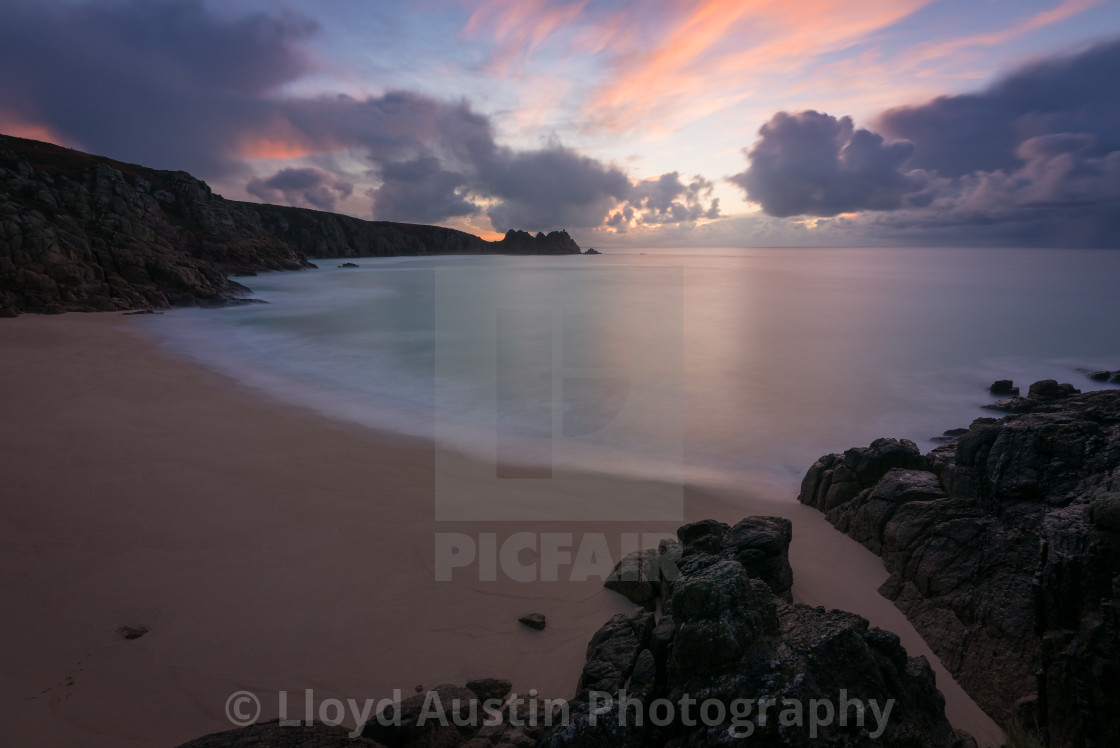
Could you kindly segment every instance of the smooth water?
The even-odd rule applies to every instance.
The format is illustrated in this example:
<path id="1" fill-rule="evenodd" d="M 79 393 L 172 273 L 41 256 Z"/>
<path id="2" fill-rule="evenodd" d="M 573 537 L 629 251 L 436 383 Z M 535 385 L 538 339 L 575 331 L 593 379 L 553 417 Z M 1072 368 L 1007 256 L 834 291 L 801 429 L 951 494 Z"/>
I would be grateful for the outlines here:
<path id="1" fill-rule="evenodd" d="M 488 459 L 533 462 L 548 453 L 589 468 L 745 488 L 792 497 L 805 470 L 820 454 L 863 445 L 880 436 L 908 438 L 929 450 L 931 437 L 985 415 L 992 380 L 1010 378 L 1024 388 L 1037 379 L 1054 378 L 1087 390 L 1115 385 L 1093 383 L 1076 368 L 1120 370 L 1120 252 L 1065 250 L 877 249 L 725 249 L 614 251 L 595 257 L 453 257 L 358 259 L 359 269 L 338 269 L 339 260 L 322 260 L 319 270 L 258 276 L 249 283 L 264 304 L 214 310 L 180 310 L 149 322 L 171 348 L 283 399 L 375 427 L 434 437 Z"/>

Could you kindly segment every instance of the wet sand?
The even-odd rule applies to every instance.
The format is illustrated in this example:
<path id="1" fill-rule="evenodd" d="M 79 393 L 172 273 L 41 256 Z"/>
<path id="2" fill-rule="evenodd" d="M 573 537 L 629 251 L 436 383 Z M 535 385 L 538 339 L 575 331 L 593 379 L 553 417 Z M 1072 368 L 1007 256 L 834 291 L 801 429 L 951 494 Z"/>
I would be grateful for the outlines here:
<path id="1" fill-rule="evenodd" d="M 0 387 L 4 400 L 0 433 L 0 596 L 5 614 L 0 620 L 0 692 L 6 739 L 15 745 L 166 746 L 232 727 L 224 712 L 229 694 L 243 689 L 259 696 L 262 720 L 279 715 L 279 692 L 288 692 L 288 717 L 303 718 L 303 698 L 379 699 L 437 684 L 490 676 L 510 678 L 518 691 L 566 698 L 575 688 L 589 637 L 610 615 L 630 608 L 625 598 L 603 590 L 599 580 L 571 582 L 563 565 L 557 582 L 478 581 L 477 569 L 458 570 L 453 582 L 435 582 L 436 533 L 497 533 L 499 541 L 515 532 L 588 534 L 602 532 L 616 555 L 623 532 L 673 532 L 678 523 L 506 522 L 435 522 L 434 447 L 423 440 L 332 421 L 312 411 L 278 403 L 198 365 L 173 358 L 140 334 L 139 320 L 118 315 L 64 315 L 0 320 Z M 712 517 L 731 523 L 749 514 L 779 514 L 794 519 L 793 563 L 797 601 L 852 610 L 899 634 L 911 655 L 924 654 L 933 662 L 951 721 L 987 744 L 999 744 L 999 730 L 952 681 L 899 611 L 875 591 L 887 575 L 880 560 L 790 497 L 724 495 L 685 487 L 684 521 Z M 637 499 L 652 488 L 636 480 L 594 475 L 601 490 Z M 529 630 L 515 619 L 539 611 L 549 618 L 544 632 Z M 147 627 L 144 637 L 127 641 L 115 632 L 121 626 Z"/>

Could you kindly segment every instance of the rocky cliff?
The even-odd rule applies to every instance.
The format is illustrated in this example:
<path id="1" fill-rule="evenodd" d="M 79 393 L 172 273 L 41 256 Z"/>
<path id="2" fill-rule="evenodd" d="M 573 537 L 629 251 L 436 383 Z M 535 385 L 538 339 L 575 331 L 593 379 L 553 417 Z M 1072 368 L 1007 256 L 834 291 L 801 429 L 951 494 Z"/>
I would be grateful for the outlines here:
<path id="1" fill-rule="evenodd" d="M 880 439 L 867 447 L 822 457 L 809 469 L 799 499 L 825 513 L 831 523 L 883 557 L 891 576 L 880 591 L 903 610 L 960 683 L 984 709 L 1013 730 L 1026 729 L 1048 746 L 1120 746 L 1120 722 L 1112 711 L 1120 696 L 1120 390 L 1083 393 L 1049 380 L 1032 385 L 1030 396 L 1001 401 L 997 407 L 1014 413 L 1001 419 L 981 418 L 950 442 L 923 456 L 909 440 Z"/>
<path id="2" fill-rule="evenodd" d="M 249 291 L 226 276 L 270 270 L 293 270 L 310 267 L 307 258 L 447 254 L 578 254 L 581 250 L 565 231 L 534 235 L 512 230 L 499 242 L 488 242 L 468 233 L 440 227 L 373 221 L 307 209 L 231 201 L 214 194 L 205 183 L 184 172 L 160 171 L 123 163 L 40 142 L 0 135 L 0 315 L 9 316 L 22 312 L 92 311 L 228 303 Z"/>

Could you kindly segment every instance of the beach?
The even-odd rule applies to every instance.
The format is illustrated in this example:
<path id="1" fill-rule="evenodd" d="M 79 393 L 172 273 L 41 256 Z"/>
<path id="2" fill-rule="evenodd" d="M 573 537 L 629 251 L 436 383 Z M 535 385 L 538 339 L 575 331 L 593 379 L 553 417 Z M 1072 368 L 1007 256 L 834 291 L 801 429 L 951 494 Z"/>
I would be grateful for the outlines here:
<path id="1" fill-rule="evenodd" d="M 0 439 L 0 563 L 4 566 L 3 671 L 0 675 L 7 738 L 14 744 L 166 746 L 232 727 L 224 712 L 229 695 L 242 689 L 260 696 L 262 720 L 279 716 L 279 692 L 288 692 L 289 717 L 301 718 L 303 698 L 382 699 L 401 691 L 484 677 L 508 678 L 520 693 L 535 689 L 545 697 L 569 697 L 575 689 L 588 639 L 610 616 L 632 607 L 622 596 L 603 590 L 601 581 L 480 581 L 469 573 L 448 582 L 435 582 L 435 534 L 603 533 L 615 554 L 623 532 L 673 533 L 677 523 L 497 522 L 435 522 L 433 444 L 421 439 L 345 423 L 272 399 L 191 362 L 173 358 L 145 336 L 137 319 L 113 314 L 68 315 L 0 320 L 0 388 L 6 395 Z M 924 655 L 933 663 L 951 722 L 986 744 L 998 744 L 999 730 L 954 683 L 900 612 L 875 591 L 887 575 L 880 560 L 791 497 L 723 495 L 685 487 L 684 521 L 713 517 L 732 524 L 748 514 L 780 514 L 795 522 L 790 552 L 796 601 L 850 610 L 899 635 L 911 656 Z M 642 493 L 639 481 L 596 475 L 621 496 Z M 547 616 L 547 629 L 538 633 L 516 620 L 533 611 Z M 149 629 L 141 638 L 128 640 L 116 633 L 122 625 Z"/>

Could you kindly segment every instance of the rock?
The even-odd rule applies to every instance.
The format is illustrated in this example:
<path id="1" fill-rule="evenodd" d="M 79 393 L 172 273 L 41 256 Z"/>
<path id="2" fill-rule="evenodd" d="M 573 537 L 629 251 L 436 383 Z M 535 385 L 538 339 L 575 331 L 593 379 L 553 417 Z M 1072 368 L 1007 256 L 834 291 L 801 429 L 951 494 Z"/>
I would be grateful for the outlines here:
<path id="1" fill-rule="evenodd" d="M 625 684 L 631 675 L 639 654 L 648 647 L 655 622 L 653 614 L 638 607 L 629 614 L 617 614 L 599 629 L 589 642 L 586 653 L 586 661 L 576 693 L 584 695 L 593 690 L 615 692 Z"/>
<path id="2" fill-rule="evenodd" d="M 500 700 L 505 700 L 512 690 L 512 683 L 506 680 L 493 678 L 485 678 L 468 681 L 465 687 L 477 695 L 480 700 L 485 701 L 493 699 Z"/>
<path id="3" fill-rule="evenodd" d="M 952 441 L 968 432 L 968 428 L 955 428 L 947 430 L 940 436 L 932 437 L 930 441 L 944 443 Z"/>
<path id="4" fill-rule="evenodd" d="M 569 703 L 570 723 L 546 730 L 537 744 L 545 748 L 679 747 L 717 745 L 849 746 L 904 745 L 917 747 L 967 746 L 968 736 L 954 733 L 944 716 L 944 700 L 936 688 L 933 673 L 924 658 L 910 658 L 895 635 L 870 626 L 866 620 L 854 614 L 786 603 L 774 594 L 769 584 L 751 574 L 735 557 L 751 549 L 778 555 L 788 546 L 787 527 L 775 517 L 746 518 L 732 528 L 711 521 L 681 527 L 678 534 L 684 544 L 679 576 L 673 583 L 669 611 L 655 623 L 653 613 L 639 609 L 615 616 L 593 636 L 575 698 Z M 811 736 L 807 725 L 781 725 L 776 708 L 760 721 L 755 703 L 760 698 L 791 699 L 807 705 L 814 699 L 839 700 L 842 688 L 846 700 L 859 699 L 866 724 L 856 725 L 856 706 L 848 706 L 846 723 L 823 726 Z M 743 708 L 745 699 L 751 699 L 747 714 L 752 734 L 733 738 L 732 708 Z M 893 698 L 892 711 L 880 735 L 869 705 L 874 698 L 877 708 Z M 653 723 L 647 713 L 656 703 L 675 705 L 674 717 Z M 696 549 L 713 537 L 720 538 L 731 557 L 721 557 Z M 685 719 L 680 706 L 685 697 L 693 699 L 691 716 Z M 627 698 L 626 720 L 620 720 L 619 698 Z M 604 695 L 610 695 L 615 702 L 602 707 Z M 648 716 L 643 720 L 634 719 L 638 709 Z M 592 698 L 599 711 L 591 718 Z"/>
<path id="5" fill-rule="evenodd" d="M 543 630 L 546 626 L 546 618 L 543 614 L 537 613 L 531 613 L 519 618 L 518 621 L 528 627 L 537 630 Z"/>
<path id="6" fill-rule="evenodd" d="M 788 558 L 788 550 L 792 537 L 792 524 L 788 519 L 776 517 L 748 517 L 729 529 L 721 538 L 720 555 L 725 558 L 733 559 L 741 565 L 750 577 L 760 579 L 769 586 L 773 594 L 792 602 L 791 592 L 793 580 L 793 574 Z"/>
<path id="7" fill-rule="evenodd" d="M 1113 383 L 1120 383 L 1120 371 L 1116 371 L 1109 382 Z"/>
<path id="8" fill-rule="evenodd" d="M 1111 532 L 1120 532 L 1120 492 L 1100 492 L 1091 500 L 1088 510 L 1088 518 L 1096 528 Z"/>
<path id="9" fill-rule="evenodd" d="M 1041 380 L 1032 384 L 1029 389 L 1028 397 L 1037 400 L 1053 400 L 1071 396 L 1081 392 L 1068 383 L 1060 384 L 1055 380 Z"/>
<path id="10" fill-rule="evenodd" d="M 121 626 L 115 631 L 118 635 L 127 640 L 131 640 L 138 639 L 150 631 L 146 627 L 140 626 Z"/>
<path id="11" fill-rule="evenodd" d="M 1029 398 L 1017 397 L 1012 397 L 987 404 L 981 407 L 993 410 L 1009 413 L 1023 413 L 1032 411 L 1038 402 Z"/>
<path id="12" fill-rule="evenodd" d="M 908 440 L 878 439 L 867 448 L 850 449 L 842 455 L 836 454 L 824 456 L 811 467 L 802 482 L 800 501 L 826 512 L 856 497 L 860 492 L 873 486 L 892 468 L 917 469 L 926 469 L 926 462 L 913 442 Z"/>
<path id="13" fill-rule="evenodd" d="M 361 737 L 392 748 L 399 746 L 460 746 L 477 733 L 481 725 L 477 715 L 484 713 L 478 703 L 478 696 L 472 690 L 444 683 L 429 691 L 406 698 L 398 704 L 389 706 L 376 717 L 366 722 L 361 731 Z M 471 725 L 472 709 L 476 716 Z"/>
<path id="14" fill-rule="evenodd" d="M 357 263 L 347 262 L 337 266 L 340 268 L 358 268 L 360 267 Z"/>
<path id="15" fill-rule="evenodd" d="M 697 522 L 684 525 L 677 530 L 678 539 L 686 552 L 704 552 L 713 553 L 718 552 L 722 542 L 722 538 L 729 528 L 727 524 L 713 520 L 703 520 Z"/>
<path id="16" fill-rule="evenodd" d="M 634 552 L 624 557 L 615 567 L 604 583 L 605 587 L 623 595 L 632 602 L 642 606 L 649 610 L 654 610 L 660 593 L 659 553 L 655 548 L 644 551 Z"/>
<path id="17" fill-rule="evenodd" d="M 1003 396 L 1018 396 L 1020 392 L 1019 388 L 1014 385 L 1012 380 L 996 380 L 990 387 L 990 393 L 994 395 Z"/>
<path id="18" fill-rule="evenodd" d="M 1093 381 L 1103 382 L 1107 381 L 1112 377 L 1112 373 L 1108 371 L 1092 371 L 1087 374 L 1088 378 Z"/>
<path id="19" fill-rule="evenodd" d="M 924 456 L 924 470 L 891 470 L 857 493 L 845 489 L 837 504 L 822 499 L 823 467 L 840 465 L 844 456 L 832 455 L 819 459 L 806 475 L 800 501 L 824 509 L 829 521 L 882 556 L 891 575 L 879 590 L 905 613 L 949 670 L 982 708 L 1011 730 L 1024 726 L 1047 737 L 1050 747 L 1120 744 L 1120 725 L 1105 706 L 1120 701 L 1120 471 L 1120 392 L 1112 389 L 1081 394 L 1050 379 L 1031 386 L 1027 411 L 997 419 L 977 419 L 964 435 Z"/>
<path id="20" fill-rule="evenodd" d="M 546 235 L 539 232 L 534 236 L 527 232 L 518 230 L 509 230 L 501 240 L 495 243 L 494 253 L 517 254 L 579 254 L 580 250 L 578 246 L 564 230 L 550 232 Z"/>
<path id="21" fill-rule="evenodd" d="M 593 248 L 590 248 L 583 253 L 583 254 L 590 255 L 596 255 L 603 254 Z"/>

